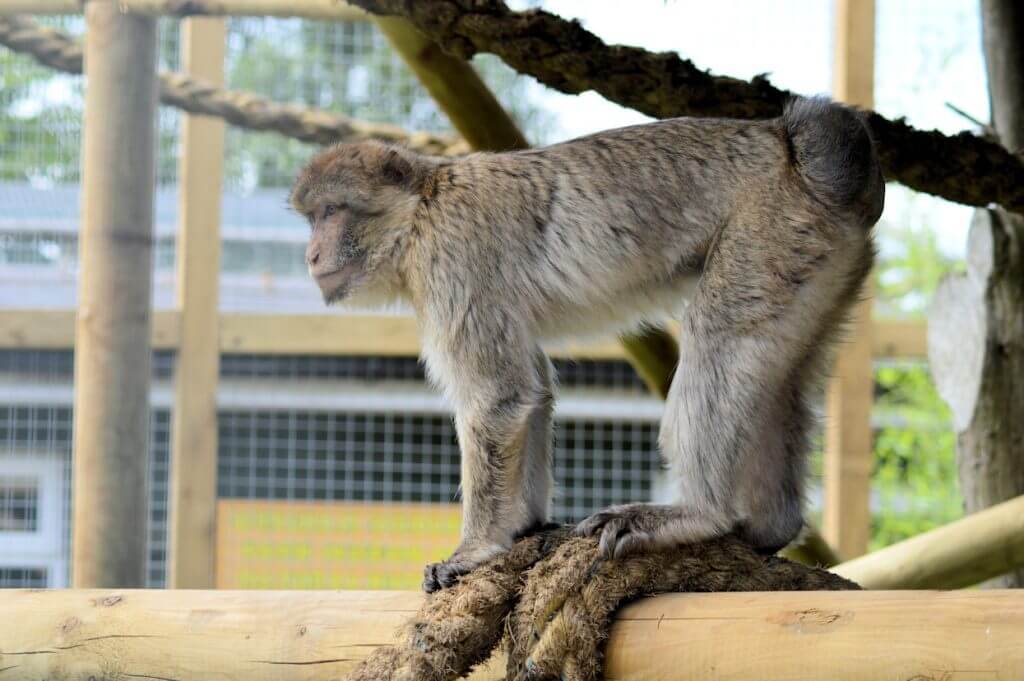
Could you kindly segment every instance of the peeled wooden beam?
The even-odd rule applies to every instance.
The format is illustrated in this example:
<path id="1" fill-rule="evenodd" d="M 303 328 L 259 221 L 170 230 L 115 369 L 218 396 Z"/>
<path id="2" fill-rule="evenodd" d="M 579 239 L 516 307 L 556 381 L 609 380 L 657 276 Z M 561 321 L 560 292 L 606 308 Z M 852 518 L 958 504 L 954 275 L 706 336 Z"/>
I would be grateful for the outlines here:
<path id="1" fill-rule="evenodd" d="M 874 400 L 873 343 L 873 277 L 869 275 L 860 293 L 861 299 L 849 315 L 847 340 L 840 347 L 826 392 L 826 419 L 823 478 L 822 536 L 842 557 L 851 558 L 864 554 L 869 547 L 871 515 L 869 502 L 874 453 L 871 414 Z M 875 32 L 875 0 L 834 0 L 833 96 L 839 101 L 867 109 L 873 107 Z"/>
<path id="2" fill-rule="evenodd" d="M 468 61 L 445 52 L 405 19 L 394 17 L 374 17 L 375 23 L 467 142 L 476 150 L 503 151 L 527 148 L 529 144 L 521 131 Z"/>
<path id="3" fill-rule="evenodd" d="M 905 589 L 958 588 L 970 586 L 1024 566 L 1024 495 L 965 517 L 957 521 L 835 567 L 832 571 L 856 582 L 867 589 Z"/>
<path id="4" fill-rule="evenodd" d="M 168 523 L 167 584 L 173 588 L 213 588 L 215 581 L 218 426 L 217 399 L 219 372 L 219 301 L 221 261 L 221 218 L 225 125 L 221 118 L 187 115 L 182 117 L 179 159 L 179 173 L 176 301 L 180 312 L 181 332 L 175 366 Z M 220 18 L 196 17 L 182 22 L 180 45 L 183 72 L 219 86 L 223 86 L 226 21 Z"/>
<path id="5" fill-rule="evenodd" d="M 640 601 L 619 612 L 607 646 L 606 677 L 617 679 L 802 679 L 957 678 L 971 670 L 975 678 L 1024 679 L 1024 591 L 968 591 L 964 592 L 807 592 L 672 594 Z M 23 590 L 3 592 L 4 617 L 0 619 L 0 667 L 5 681 L 155 678 L 175 680 L 304 681 L 315 678 L 339 678 L 377 647 L 393 642 L 393 631 L 420 606 L 421 594 L 400 592 L 336 592 Z M 504 673 L 504 661 L 495 659 L 472 675 L 474 679 L 499 679 Z"/>

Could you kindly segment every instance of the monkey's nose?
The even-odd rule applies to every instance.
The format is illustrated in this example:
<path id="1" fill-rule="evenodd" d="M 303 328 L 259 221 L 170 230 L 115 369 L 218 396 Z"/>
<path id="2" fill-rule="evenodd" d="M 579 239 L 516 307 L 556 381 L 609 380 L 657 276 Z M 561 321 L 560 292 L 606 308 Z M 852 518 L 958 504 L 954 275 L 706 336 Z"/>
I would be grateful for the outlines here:
<path id="1" fill-rule="evenodd" d="M 307 265 L 311 267 L 315 266 L 319 260 L 319 249 L 307 253 Z"/>

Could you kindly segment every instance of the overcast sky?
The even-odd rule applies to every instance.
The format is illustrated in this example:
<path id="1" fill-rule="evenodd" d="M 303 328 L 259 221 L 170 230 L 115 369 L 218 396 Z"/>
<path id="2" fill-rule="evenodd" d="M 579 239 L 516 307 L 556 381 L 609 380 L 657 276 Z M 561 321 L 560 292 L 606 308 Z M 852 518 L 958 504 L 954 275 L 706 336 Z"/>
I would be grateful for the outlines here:
<path id="1" fill-rule="evenodd" d="M 605 41 L 636 45 L 655 50 L 673 50 L 711 72 L 745 79 L 764 72 L 779 87 L 805 94 L 829 93 L 831 89 L 833 27 L 832 0 L 543 0 L 542 7 L 563 16 L 576 18 Z M 988 115 L 977 0 L 877 0 L 876 57 L 876 108 L 888 117 L 905 116 L 915 125 L 953 133 L 972 125 L 946 107 L 947 101 L 985 121 Z M 890 185 L 881 234 L 884 247 L 885 224 L 909 224 L 934 228 L 946 253 L 962 255 L 971 210 Z M 551 130 L 551 139 L 563 139 L 606 128 L 644 121 L 644 116 L 610 103 L 592 92 L 576 97 L 559 95 L 537 85 L 537 95 L 545 108 L 557 113 L 558 130 Z M 524 0 L 509 3 L 521 9 L 530 3 Z"/>

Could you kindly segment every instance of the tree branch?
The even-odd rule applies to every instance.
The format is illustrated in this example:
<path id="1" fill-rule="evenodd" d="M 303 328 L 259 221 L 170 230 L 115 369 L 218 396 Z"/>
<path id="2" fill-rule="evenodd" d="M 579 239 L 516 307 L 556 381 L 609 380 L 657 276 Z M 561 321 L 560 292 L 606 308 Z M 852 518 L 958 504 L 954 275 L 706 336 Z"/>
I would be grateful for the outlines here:
<path id="1" fill-rule="evenodd" d="M 372 13 L 404 16 L 447 50 L 467 59 L 480 51 L 496 54 L 512 67 L 557 90 L 573 94 L 592 89 L 612 101 L 658 118 L 688 115 L 743 118 L 765 118 L 778 116 L 791 93 L 777 88 L 761 75 L 749 81 L 709 74 L 674 53 L 655 53 L 634 47 L 606 44 L 579 24 L 540 10 L 513 12 L 499 0 L 349 0 Z M 877 142 L 885 176 L 914 189 L 968 205 L 983 206 L 993 203 L 1024 214 L 1024 160 L 1001 146 L 965 131 L 951 137 L 936 131 L 916 130 L 901 119 L 891 120 L 872 112 L 867 121 Z"/>

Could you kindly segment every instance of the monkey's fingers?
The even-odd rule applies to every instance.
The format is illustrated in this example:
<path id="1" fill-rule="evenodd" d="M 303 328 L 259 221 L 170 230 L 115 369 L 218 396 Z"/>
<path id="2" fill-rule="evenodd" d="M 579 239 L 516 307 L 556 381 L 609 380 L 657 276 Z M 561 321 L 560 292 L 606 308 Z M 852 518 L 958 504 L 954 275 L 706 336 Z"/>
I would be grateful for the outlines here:
<path id="1" fill-rule="evenodd" d="M 480 566 L 487 564 L 496 558 L 509 552 L 497 544 L 464 544 L 459 547 L 452 556 L 443 561 L 427 565 L 424 570 L 423 589 L 429 594 L 452 586 L 458 582 L 461 577 L 470 573 Z M 543 550 L 543 541 L 537 550 Z"/>
<path id="2" fill-rule="evenodd" d="M 631 555 L 649 552 L 658 548 L 677 543 L 674 539 L 670 530 L 673 524 L 682 514 L 682 510 L 679 506 L 637 503 L 616 506 L 597 512 L 577 525 L 574 531 L 575 536 L 593 536 L 599 538 L 599 548 L 601 557 L 606 559 L 621 558 Z"/>
<path id="3" fill-rule="evenodd" d="M 424 567 L 424 576 L 422 585 L 423 591 L 429 594 L 453 586 L 457 582 L 459 577 L 472 571 L 477 565 L 452 561 L 443 561 L 436 563 L 429 564 Z"/>

